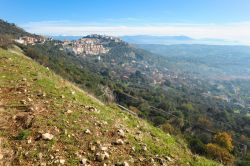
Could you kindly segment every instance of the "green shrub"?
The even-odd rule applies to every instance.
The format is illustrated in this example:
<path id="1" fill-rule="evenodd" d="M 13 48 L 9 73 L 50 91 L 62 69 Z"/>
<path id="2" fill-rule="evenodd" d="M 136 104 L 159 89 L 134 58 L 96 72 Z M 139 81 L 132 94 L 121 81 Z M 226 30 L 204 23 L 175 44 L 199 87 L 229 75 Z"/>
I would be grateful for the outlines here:
<path id="1" fill-rule="evenodd" d="M 17 140 L 23 140 L 27 139 L 30 134 L 30 131 L 26 130 L 23 130 L 20 132 L 19 133 L 15 138 Z"/>

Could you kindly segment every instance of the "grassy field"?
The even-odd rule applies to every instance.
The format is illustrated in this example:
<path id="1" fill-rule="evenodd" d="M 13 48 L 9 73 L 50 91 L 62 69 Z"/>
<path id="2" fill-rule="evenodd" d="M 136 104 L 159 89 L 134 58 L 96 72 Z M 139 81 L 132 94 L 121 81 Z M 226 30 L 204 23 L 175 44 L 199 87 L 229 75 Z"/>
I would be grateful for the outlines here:
<path id="1" fill-rule="evenodd" d="M 138 118 L 132 115 L 122 111 L 114 105 L 106 105 L 104 104 L 67 81 L 56 75 L 47 68 L 41 66 L 25 56 L 17 49 L 11 51 L 7 51 L 0 49 L 0 155 L 3 159 L 0 158 L 0 164 L 21 165 L 78 165 L 86 160 L 89 165 L 112 165 L 126 162 L 130 165 L 159 165 L 164 162 L 167 165 L 190 165 L 205 166 L 220 165 L 217 163 L 192 154 L 183 141 L 172 136 L 151 125 L 145 121 Z M 40 136 L 45 133 L 53 134 L 53 139 L 49 140 L 45 140 Z M 106 155 L 104 159 L 97 158 L 102 154 Z M 119 139 L 123 143 L 117 143 Z"/>

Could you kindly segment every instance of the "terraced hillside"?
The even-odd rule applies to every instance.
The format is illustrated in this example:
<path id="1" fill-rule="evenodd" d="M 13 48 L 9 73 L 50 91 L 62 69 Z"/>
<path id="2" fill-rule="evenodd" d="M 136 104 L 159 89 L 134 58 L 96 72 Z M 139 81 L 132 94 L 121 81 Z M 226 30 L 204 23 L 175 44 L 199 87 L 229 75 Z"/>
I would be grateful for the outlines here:
<path id="1" fill-rule="evenodd" d="M 79 89 L 75 86 L 56 75 L 48 69 L 41 66 L 25 56 L 16 48 L 15 50 L 7 51 L 0 49 L 0 165 L 86 165 L 141 165 L 218 165 L 217 163 L 192 154 L 186 146 L 184 142 L 152 126 L 148 123 L 134 116 L 122 111 L 113 105 L 106 105 Z"/>

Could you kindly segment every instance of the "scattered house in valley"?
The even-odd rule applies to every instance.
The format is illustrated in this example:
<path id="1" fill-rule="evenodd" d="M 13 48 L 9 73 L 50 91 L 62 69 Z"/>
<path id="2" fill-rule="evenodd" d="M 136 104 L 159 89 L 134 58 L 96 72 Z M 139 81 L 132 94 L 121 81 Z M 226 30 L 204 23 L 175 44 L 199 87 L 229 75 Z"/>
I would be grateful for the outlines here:
<path id="1" fill-rule="evenodd" d="M 213 98 L 220 100 L 222 100 L 226 102 L 229 102 L 231 100 L 225 95 L 219 95 L 217 96 L 213 96 Z"/>
<path id="2" fill-rule="evenodd" d="M 122 79 L 124 80 L 128 80 L 129 78 L 129 76 L 125 75 L 123 75 Z"/>

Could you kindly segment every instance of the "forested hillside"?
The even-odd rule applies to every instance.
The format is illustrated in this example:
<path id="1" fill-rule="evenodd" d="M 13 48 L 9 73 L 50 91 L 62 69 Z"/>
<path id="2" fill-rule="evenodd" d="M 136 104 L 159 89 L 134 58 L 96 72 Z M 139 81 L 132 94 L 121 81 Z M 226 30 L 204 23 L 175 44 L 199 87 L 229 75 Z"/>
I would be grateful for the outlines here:
<path id="1" fill-rule="evenodd" d="M 1 19 L 0 20 L 0 35 L 9 35 L 13 37 L 13 38 L 17 38 L 23 36 L 35 36 L 25 31 L 19 27 L 18 27 L 13 23 L 9 23 Z"/>
<path id="2" fill-rule="evenodd" d="M 201 70 L 187 65 L 188 60 L 173 56 L 158 55 L 136 47 L 122 41 L 116 42 L 108 37 L 97 35 L 92 35 L 103 42 L 101 44 L 110 51 L 105 54 L 95 55 L 77 55 L 65 48 L 63 41 L 52 40 L 48 40 L 44 43 L 29 45 L 17 44 L 26 55 L 64 78 L 72 82 L 89 93 L 92 94 L 105 103 L 114 103 L 129 110 L 140 117 L 147 120 L 155 126 L 159 127 L 165 132 L 185 139 L 193 153 L 200 154 L 228 165 L 238 164 L 239 165 L 248 165 L 249 161 L 249 146 L 250 128 L 249 111 L 247 105 L 249 88 L 247 83 L 242 80 L 231 80 L 239 84 L 236 86 L 232 86 L 231 82 L 226 83 L 221 80 L 210 79 L 210 77 L 202 77 Z M 211 66 L 215 64 L 212 58 L 208 61 Z M 239 87 L 245 90 L 244 93 L 239 93 Z M 182 50 L 177 55 L 186 55 Z M 223 49 L 215 53 L 220 55 Z M 168 53 L 173 55 L 174 49 Z M 204 59 L 200 60 L 196 63 L 202 63 Z M 186 68 L 191 68 L 192 70 L 186 70 Z M 200 71 L 195 73 L 194 70 Z"/>
<path id="3" fill-rule="evenodd" d="M 167 71 L 164 67 L 164 61 L 169 62 L 160 56 L 155 56 L 143 50 L 137 49 L 125 43 L 112 46 L 113 49 L 107 55 L 100 57 L 103 59 L 98 61 L 98 56 L 84 57 L 84 58 L 73 55 L 62 50 L 60 44 L 55 46 L 53 42 L 46 45 L 37 45 L 33 47 L 23 48 L 28 56 L 32 57 L 42 64 L 54 70 L 66 78 L 76 83 L 81 87 L 89 91 L 102 100 L 108 102 L 116 102 L 128 108 L 133 111 L 141 117 L 153 122 L 154 125 L 162 128 L 166 132 L 184 137 L 189 141 L 189 146 L 193 152 L 209 156 L 207 149 L 208 143 L 213 143 L 216 133 L 221 133 L 226 132 L 227 136 L 233 138 L 234 150 L 222 152 L 228 155 L 236 155 L 240 158 L 246 156 L 247 152 L 246 146 L 249 142 L 249 137 L 248 133 L 249 125 L 249 117 L 247 116 L 247 110 L 243 109 L 239 106 L 234 106 L 226 101 L 219 94 L 223 92 L 219 89 L 215 90 L 220 84 L 211 84 L 202 79 L 194 79 L 192 74 L 188 73 L 174 72 L 170 67 Z M 168 79 L 162 82 L 155 82 L 164 72 L 172 76 Z M 205 95 L 208 90 L 218 95 L 210 96 Z M 242 114 L 240 114 L 234 112 L 240 109 Z M 212 158 L 218 159 L 215 154 Z M 154 78 L 158 73 L 159 77 Z M 229 157 L 231 161 L 234 159 Z"/>
<path id="4" fill-rule="evenodd" d="M 24 55 L 18 47 L 13 47 L 7 51 L 0 49 L 0 134 L 0 165 L 103 165 L 107 164 L 112 165 L 185 165 L 209 165 L 214 166 L 219 164 L 192 154 L 182 140 L 166 133 L 135 116 L 122 111 L 115 105 L 105 105 L 96 99 L 80 89 Z"/>

